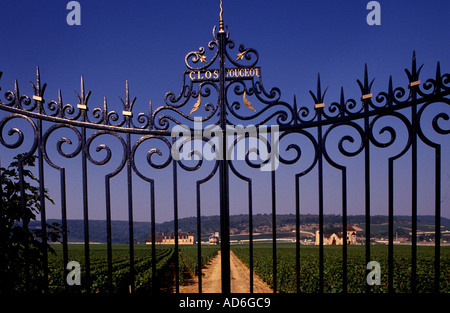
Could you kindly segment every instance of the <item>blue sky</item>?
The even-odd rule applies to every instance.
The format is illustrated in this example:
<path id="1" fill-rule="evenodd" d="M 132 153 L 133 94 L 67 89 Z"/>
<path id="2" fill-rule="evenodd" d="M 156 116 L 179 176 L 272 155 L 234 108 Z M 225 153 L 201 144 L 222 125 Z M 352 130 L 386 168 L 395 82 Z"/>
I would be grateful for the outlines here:
<path id="1" fill-rule="evenodd" d="M 7 0 L 0 2 L 0 64 L 2 93 L 13 88 L 14 79 L 18 79 L 22 91 L 31 95 L 30 80 L 34 81 L 36 66 L 40 67 L 42 80 L 47 83 L 46 98 L 55 99 L 60 87 L 65 102 L 76 103 L 75 90 L 79 92 L 80 76 L 84 76 L 86 89 L 93 92 L 89 103 L 94 107 L 101 107 L 105 95 L 112 108 L 120 109 L 118 96 L 125 97 L 125 80 L 129 81 L 131 97 L 138 97 L 133 112 L 147 112 L 150 99 L 154 108 L 164 105 L 164 94 L 169 91 L 179 92 L 185 67 L 184 58 L 187 53 L 207 44 L 212 38 L 212 27 L 218 24 L 219 1 L 210 0 L 88 1 L 81 0 L 81 26 L 69 26 L 66 22 L 68 1 L 44 1 Z M 446 0 L 417 1 L 413 0 L 379 1 L 381 8 L 381 26 L 370 26 L 366 23 L 368 0 L 335 1 L 327 0 L 312 1 L 224 0 L 224 19 L 237 46 L 241 44 L 258 50 L 265 88 L 277 87 L 281 89 L 281 100 L 291 103 L 295 94 L 299 105 L 314 105 L 308 90 L 315 90 L 317 74 L 320 73 L 323 87 L 329 86 L 325 102 L 338 101 L 340 89 L 344 85 L 346 96 L 356 98 L 360 96 L 356 80 L 363 78 L 364 64 L 368 65 L 369 75 L 376 78 L 373 88 L 374 93 L 386 90 L 390 74 L 395 86 L 406 86 L 407 80 L 404 68 L 410 68 L 412 53 L 416 50 L 418 65 L 425 64 L 420 78 L 434 77 L 437 60 L 441 62 L 442 72 L 449 72 L 450 22 L 449 16 L 450 3 Z M 433 151 L 423 146 L 418 154 L 426 165 L 420 172 L 419 190 L 423 187 L 424 192 L 419 198 L 419 214 L 432 214 Z M 374 157 L 373 214 L 387 214 L 386 179 L 387 161 Z M 157 174 L 158 220 L 171 220 L 172 216 L 171 167 Z M 364 214 L 363 193 L 358 179 L 362 178 L 361 158 L 356 157 L 347 163 L 357 165 L 349 169 L 350 187 L 349 214 Z M 331 190 L 325 200 L 325 213 L 340 214 L 339 173 L 327 168 L 326 190 Z M 180 192 L 180 217 L 195 215 L 195 183 L 191 183 L 185 173 L 180 172 L 180 181 L 186 183 Z M 71 183 L 69 201 L 71 218 L 82 218 L 79 171 L 68 172 Z M 148 220 L 148 186 L 135 178 L 135 220 Z M 270 213 L 270 200 L 266 196 L 270 177 L 262 175 L 261 180 L 255 181 L 255 189 L 260 191 L 261 195 L 255 194 L 254 209 L 255 213 Z M 205 214 L 218 214 L 217 180 L 213 179 L 202 195 L 202 207 Z M 442 210 L 444 216 L 450 216 L 450 168 L 443 163 L 442 188 Z M 279 192 L 277 205 L 280 213 L 293 213 L 292 183 Z M 397 184 L 398 192 L 405 199 L 396 199 L 396 214 L 409 214 L 409 184 Z M 96 200 L 97 192 L 92 192 L 90 218 L 104 218 L 104 205 Z M 113 219 L 127 219 L 125 195 L 114 202 Z M 317 200 L 316 195 L 302 198 L 303 213 L 317 213 Z M 316 172 L 312 172 L 311 177 L 301 182 L 304 193 L 312 195 L 316 192 Z M 93 177 L 90 186 L 102 186 L 107 169 L 97 169 L 90 165 Z M 246 201 L 232 196 L 231 213 L 246 213 Z M 409 181 L 408 166 L 409 158 L 399 164 L 397 180 Z M 112 183 L 113 190 L 122 191 L 124 177 L 121 173 Z M 282 181 L 294 182 L 288 171 L 281 169 L 276 176 Z M 245 184 L 233 181 L 230 190 L 238 195 L 245 188 Z M 46 181 L 50 190 L 58 189 L 57 176 Z M 48 209 L 48 217 L 59 216 L 57 205 Z M 448 137 L 443 144 L 443 160 L 449 152 Z M 10 152 L 1 146 L 2 155 Z"/>

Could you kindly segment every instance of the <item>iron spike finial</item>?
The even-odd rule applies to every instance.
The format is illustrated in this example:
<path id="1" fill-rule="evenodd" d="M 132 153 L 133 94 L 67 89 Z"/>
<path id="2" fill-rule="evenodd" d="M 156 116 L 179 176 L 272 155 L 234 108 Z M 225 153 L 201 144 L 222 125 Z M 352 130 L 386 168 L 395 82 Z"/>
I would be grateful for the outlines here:
<path id="1" fill-rule="evenodd" d="M 223 33 L 224 31 L 223 13 L 223 9 L 222 0 L 220 0 L 220 5 L 219 22 L 219 33 Z"/>
<path id="2" fill-rule="evenodd" d="M 84 88 L 84 79 L 82 74 L 81 76 L 80 89 L 82 97 L 84 98 L 85 93 Z"/>
<path id="3" fill-rule="evenodd" d="M 437 62 L 436 77 L 436 81 L 440 80 L 441 76 L 440 61 Z"/>
<path id="4" fill-rule="evenodd" d="M 18 108 L 21 108 L 19 91 L 19 88 L 17 79 L 16 78 L 14 85 L 14 94 L 15 98 L 14 96 L 15 103 Z"/>
<path id="5" fill-rule="evenodd" d="M 36 68 L 36 87 L 39 93 L 41 85 L 40 82 L 40 70 L 38 65 Z"/>
<path id="6" fill-rule="evenodd" d="M 342 116 L 344 116 L 345 112 L 345 102 L 344 89 L 342 85 L 340 91 L 340 96 L 339 109 Z"/>
<path id="7" fill-rule="evenodd" d="M 297 119 L 297 114 L 298 110 L 297 105 L 296 95 L 294 95 L 294 100 L 293 105 L 294 115 L 293 120 L 294 118 L 294 125 L 297 125 L 298 124 Z"/>
<path id="8" fill-rule="evenodd" d="M 126 89 L 125 102 L 119 95 L 119 98 L 121 101 L 123 105 L 124 109 L 122 112 L 124 116 L 132 117 L 133 115 L 131 111 L 136 100 L 136 96 L 130 103 L 129 90 L 129 84 L 127 79 L 126 82 Z"/>
<path id="9" fill-rule="evenodd" d="M 416 53 L 416 52 L 417 51 L 413 50 L 412 71 L 412 77 L 414 81 L 418 81 L 419 79 L 419 75 L 421 70 L 423 66 L 422 64 L 417 70 Z"/>
<path id="10" fill-rule="evenodd" d="M 320 99 L 321 95 L 321 86 L 320 77 L 320 73 L 318 73 L 317 85 L 317 89 L 318 101 L 322 100 Z"/>
<path id="11" fill-rule="evenodd" d="M 412 71 L 415 75 L 416 71 L 416 53 L 414 49 L 413 51 L 412 66 Z M 414 78 L 417 79 L 417 77 Z"/>
<path id="12" fill-rule="evenodd" d="M 410 82 L 408 87 L 410 88 L 420 85 L 419 75 L 421 70 L 423 66 L 423 63 L 417 70 L 416 52 L 417 51 L 413 50 L 412 63 L 411 73 L 408 69 L 405 69 L 405 71 L 407 75 Z"/>
<path id="13" fill-rule="evenodd" d="M 392 79 L 392 75 L 391 74 L 389 78 L 388 89 L 388 105 L 392 105 L 394 97 L 394 92 Z"/>
<path id="14" fill-rule="evenodd" d="M 87 106 L 88 100 L 90 96 L 91 92 L 89 91 L 86 95 L 85 90 L 84 79 L 83 75 L 81 75 L 80 86 L 80 91 L 81 95 L 80 95 L 75 91 L 79 101 L 78 106 L 77 104 L 78 109 L 83 110 L 87 110 Z"/>
<path id="15" fill-rule="evenodd" d="M 390 75 L 389 79 L 388 88 L 388 92 L 390 95 L 393 94 L 393 86 L 392 79 L 392 75 Z"/>
<path id="16" fill-rule="evenodd" d="M 153 116 L 152 118 L 153 111 L 152 106 L 152 102 L 153 101 L 149 100 L 149 129 L 153 129 Z"/>
<path id="17" fill-rule="evenodd" d="M 441 74 L 440 62 L 438 60 L 437 64 L 436 73 L 435 83 L 436 85 L 435 90 L 438 94 L 440 93 L 442 89 L 443 83 L 442 79 Z"/>
<path id="18" fill-rule="evenodd" d="M 314 94 L 311 90 L 310 92 L 311 96 L 312 96 L 315 102 L 315 109 L 323 109 L 325 105 L 324 104 L 324 97 L 328 88 L 328 86 L 322 94 L 321 90 L 320 73 L 318 73 L 317 84 L 317 93 L 315 96 Z"/>
<path id="19" fill-rule="evenodd" d="M 14 88 L 14 93 L 17 95 L 19 95 L 19 90 L 18 81 L 19 80 L 15 79 Z"/>
<path id="20" fill-rule="evenodd" d="M 126 80 L 126 106 L 129 106 L 129 87 L 128 80 Z"/>
<path id="21" fill-rule="evenodd" d="M 372 98 L 371 88 L 375 79 L 372 79 L 369 84 L 368 71 L 367 63 L 365 63 L 364 71 L 364 75 L 363 84 L 358 78 L 357 82 L 359 86 L 362 93 L 362 97 L 361 100 L 363 101 Z"/>
<path id="22" fill-rule="evenodd" d="M 368 88 L 369 90 L 368 85 L 369 85 L 368 82 L 368 72 L 367 63 L 365 63 L 364 74 L 364 87 L 367 92 L 369 91 Z"/>
<path id="23" fill-rule="evenodd" d="M 32 82 L 30 81 L 31 84 L 34 90 L 35 94 L 34 93 L 33 98 L 36 102 L 37 101 L 43 102 L 43 98 L 42 98 L 46 88 L 47 84 L 45 82 L 42 86 L 41 84 L 40 71 L 40 69 L 38 65 L 36 68 L 36 85 Z"/>
<path id="24" fill-rule="evenodd" d="M 63 107 L 63 102 L 61 89 L 58 89 L 58 100 L 57 104 L 58 110 L 58 115 L 59 117 L 63 117 L 64 116 Z"/>

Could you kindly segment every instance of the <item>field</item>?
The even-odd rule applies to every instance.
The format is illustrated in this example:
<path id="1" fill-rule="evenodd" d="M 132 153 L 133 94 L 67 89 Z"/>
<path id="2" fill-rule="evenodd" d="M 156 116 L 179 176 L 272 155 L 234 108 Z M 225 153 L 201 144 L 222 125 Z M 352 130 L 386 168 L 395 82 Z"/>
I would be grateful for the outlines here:
<path id="1" fill-rule="evenodd" d="M 296 276 L 295 245 L 289 244 L 277 245 L 277 291 L 284 293 L 292 293 L 297 291 L 296 282 Z M 300 292 L 314 293 L 319 291 L 319 250 L 317 246 L 302 246 L 300 250 Z M 324 246 L 324 293 L 338 293 L 343 291 L 342 246 Z M 365 246 L 348 246 L 347 275 L 347 292 L 352 293 L 366 292 L 366 281 Z M 395 292 L 404 293 L 411 292 L 411 246 L 394 246 L 394 272 L 393 283 Z M 417 251 L 417 275 L 418 279 L 417 292 L 434 292 L 434 247 L 418 246 Z M 272 245 L 254 245 L 254 271 L 273 288 L 274 284 L 273 278 Z M 379 262 L 381 267 L 381 285 L 372 287 L 372 292 L 388 292 L 388 262 L 387 257 L 388 253 L 387 246 L 375 245 L 371 247 L 371 260 Z M 444 293 L 450 293 L 450 247 L 441 247 L 441 253 L 440 266 L 441 270 L 440 281 L 440 291 Z M 232 246 L 232 250 L 248 267 L 249 263 L 249 249 L 247 245 Z"/>
<path id="2" fill-rule="evenodd" d="M 156 246 L 157 265 L 156 282 L 152 281 L 152 269 L 151 246 L 141 245 L 134 245 L 134 259 L 135 277 L 134 290 L 138 293 L 152 291 L 153 284 L 157 284 L 156 288 L 168 291 L 173 284 L 175 254 L 174 246 L 168 245 Z M 84 283 L 86 278 L 84 273 L 85 263 L 84 245 L 71 244 L 68 250 L 68 260 L 80 262 L 81 272 L 81 286 L 73 286 L 67 287 L 66 278 L 67 273 L 64 269 L 62 245 L 53 246 L 56 255 L 49 254 L 49 292 L 54 293 L 67 292 L 84 293 L 88 292 Z M 112 293 L 129 293 L 131 277 L 130 271 L 129 244 L 114 244 L 112 248 L 113 273 L 112 278 Z M 103 244 L 90 245 L 90 257 L 91 279 L 92 283 L 90 292 L 99 293 L 110 293 L 108 279 L 107 246 Z M 179 270 L 180 284 L 184 283 L 186 272 L 190 275 L 198 274 L 197 246 L 180 246 Z M 202 246 L 202 268 L 213 257 L 217 254 L 220 246 Z"/>
<path id="3" fill-rule="evenodd" d="M 151 247 L 143 245 L 134 245 L 134 257 L 135 279 L 134 288 L 136 293 L 152 291 L 152 283 L 157 283 L 159 288 L 164 288 L 165 279 L 164 275 L 169 268 L 173 261 L 174 251 L 173 246 L 158 246 L 156 250 L 157 266 L 156 264 L 158 282 L 152 282 L 152 268 Z M 71 292 L 84 293 L 89 291 L 84 287 L 85 275 L 84 271 L 85 265 L 84 245 L 69 245 L 68 254 L 69 261 L 76 261 L 80 263 L 81 271 L 81 286 L 73 286 L 67 287 L 62 254 L 62 246 L 53 246 L 57 255 L 49 255 L 49 291 L 53 293 L 65 292 L 67 291 Z M 114 244 L 112 248 L 113 273 L 112 278 L 112 293 L 129 293 L 131 277 L 130 270 L 129 245 L 123 244 Z M 103 244 L 98 245 L 90 245 L 90 257 L 91 279 L 92 283 L 90 292 L 99 293 L 105 293 L 109 292 L 108 276 L 107 246 Z"/>
<path id="4" fill-rule="evenodd" d="M 62 246 L 54 246 L 57 255 L 49 255 L 49 293 L 69 292 L 82 293 L 109 293 L 107 255 L 106 244 L 90 245 L 91 280 L 92 284 L 90 291 L 86 289 L 84 268 L 84 245 L 69 245 L 69 261 L 78 261 L 81 266 L 81 286 L 67 286 L 62 256 Z M 156 246 L 157 267 L 156 281 L 152 281 L 152 269 L 151 246 L 135 245 L 134 250 L 135 267 L 136 271 L 134 289 L 136 293 L 152 292 L 152 286 L 165 291 L 170 291 L 174 283 L 174 269 L 175 251 L 173 246 Z M 295 244 L 278 244 L 277 249 L 277 291 L 283 293 L 292 293 L 297 291 L 296 280 Z M 300 250 L 300 292 L 314 293 L 319 291 L 319 258 L 317 246 L 302 246 Z M 342 246 L 324 246 L 324 293 L 342 292 Z M 347 291 L 351 293 L 366 292 L 365 246 L 348 246 L 348 254 Z M 115 244 L 113 248 L 113 262 L 112 293 L 129 293 L 130 287 L 129 245 Z M 407 293 L 411 291 L 411 246 L 394 246 L 394 292 Z M 417 246 L 417 292 L 434 292 L 434 247 Z M 268 244 L 254 244 L 254 272 L 272 287 L 274 286 L 272 268 L 272 246 Z M 198 275 L 197 245 L 192 246 L 180 246 L 179 269 L 180 285 L 184 284 L 186 275 Z M 381 266 L 381 285 L 372 287 L 372 292 L 388 292 L 387 246 L 375 245 L 371 247 L 371 259 L 379 262 Z M 440 291 L 444 293 L 450 293 L 450 247 L 441 247 L 441 268 Z M 249 267 L 249 245 L 232 245 L 232 251 Z M 216 254 L 220 247 L 204 245 L 202 249 L 202 258 L 201 263 L 203 268 Z"/>

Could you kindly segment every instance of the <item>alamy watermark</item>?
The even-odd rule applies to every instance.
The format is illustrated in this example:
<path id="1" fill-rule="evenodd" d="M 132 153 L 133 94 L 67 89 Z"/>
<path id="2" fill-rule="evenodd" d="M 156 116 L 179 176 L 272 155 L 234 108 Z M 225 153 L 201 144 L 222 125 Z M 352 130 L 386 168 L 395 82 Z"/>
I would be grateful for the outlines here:
<path id="1" fill-rule="evenodd" d="M 369 1 L 365 9 L 370 10 L 366 18 L 366 21 L 369 26 L 380 25 L 381 25 L 381 6 L 379 2 L 377 1 Z"/>
<path id="2" fill-rule="evenodd" d="M 367 284 L 371 286 L 376 285 L 381 285 L 381 267 L 379 262 L 375 261 L 370 261 L 367 265 L 366 270 L 371 270 L 367 275 L 366 280 Z"/>
<path id="3" fill-rule="evenodd" d="M 81 25 L 81 6 L 79 2 L 77 1 L 71 1 L 67 3 L 66 8 L 66 9 L 71 11 L 67 14 L 66 21 L 69 26 L 72 26 L 77 25 L 77 26 Z"/>
<path id="4" fill-rule="evenodd" d="M 77 285 L 81 285 L 81 267 L 79 262 L 75 261 L 71 261 L 67 263 L 66 269 L 70 271 L 67 275 L 66 277 L 66 281 L 69 286 Z"/>
<path id="5" fill-rule="evenodd" d="M 279 144 L 280 134 L 278 125 L 269 126 L 265 125 L 258 126 L 252 125 L 245 126 L 241 125 L 227 125 L 226 129 L 222 130 L 219 125 L 209 125 L 203 128 L 201 118 L 194 118 L 194 128 L 192 129 L 185 125 L 177 125 L 172 129 L 171 134 L 172 138 L 177 138 L 171 149 L 171 154 L 174 160 L 198 160 L 202 159 L 210 161 L 215 160 L 245 160 L 254 164 L 252 161 L 260 161 L 259 167 L 261 171 L 273 171 L 277 169 L 279 165 Z"/>

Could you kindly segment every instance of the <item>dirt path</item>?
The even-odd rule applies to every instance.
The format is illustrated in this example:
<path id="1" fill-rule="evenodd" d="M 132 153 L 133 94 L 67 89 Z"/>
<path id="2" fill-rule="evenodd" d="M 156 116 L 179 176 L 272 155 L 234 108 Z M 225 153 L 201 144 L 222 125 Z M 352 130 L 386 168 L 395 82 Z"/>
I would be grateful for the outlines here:
<path id="1" fill-rule="evenodd" d="M 230 257 L 231 293 L 250 293 L 250 271 L 231 251 Z M 202 269 L 202 293 L 221 293 L 221 256 L 219 251 L 217 256 L 213 258 L 207 266 Z M 261 279 L 255 274 L 253 276 L 253 293 L 270 293 L 274 291 Z M 188 281 L 185 286 L 180 286 L 180 293 L 198 293 L 198 276 Z"/>

